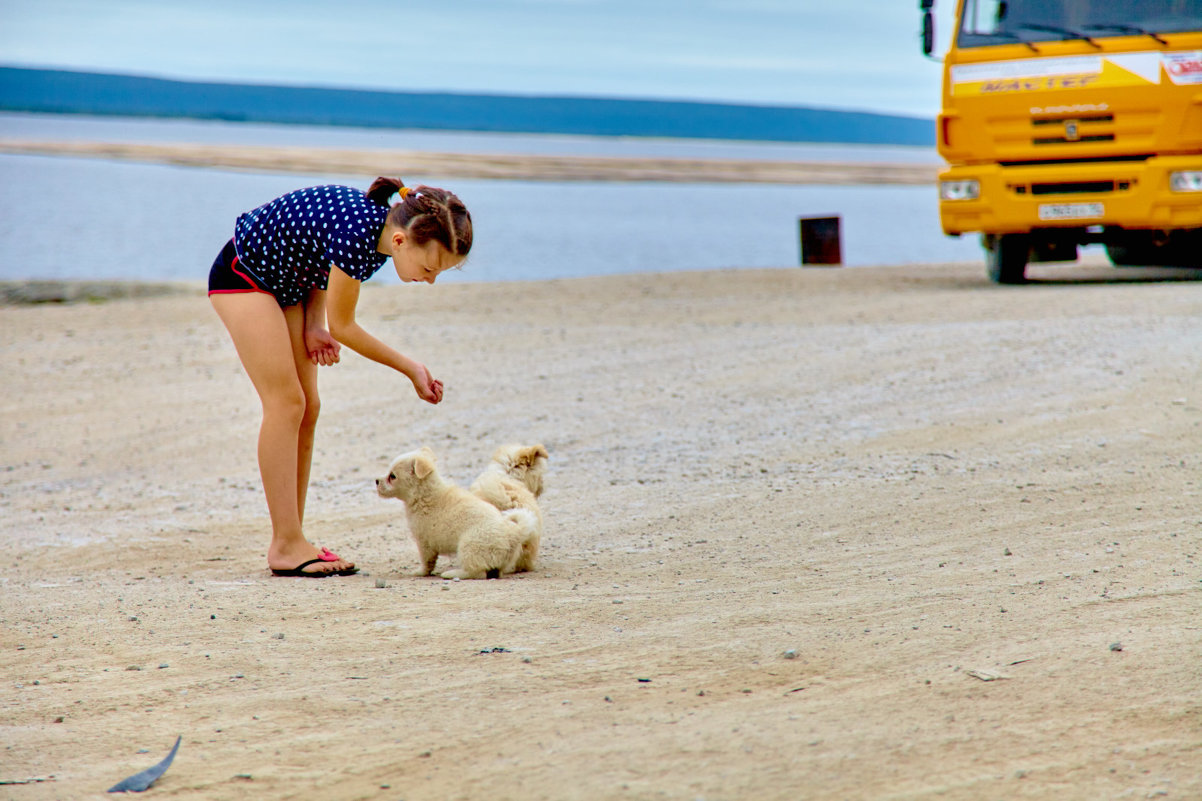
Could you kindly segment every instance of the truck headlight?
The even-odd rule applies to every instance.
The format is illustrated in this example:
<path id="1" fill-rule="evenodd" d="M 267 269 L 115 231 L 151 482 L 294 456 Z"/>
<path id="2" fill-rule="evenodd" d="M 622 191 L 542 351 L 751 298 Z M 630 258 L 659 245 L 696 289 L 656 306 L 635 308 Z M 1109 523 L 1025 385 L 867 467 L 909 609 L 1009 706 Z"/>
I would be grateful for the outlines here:
<path id="1" fill-rule="evenodd" d="M 979 199 L 980 194 L 979 181 L 974 179 L 966 180 L 940 181 L 939 186 L 940 199 L 946 201 L 958 201 Z"/>
<path id="2" fill-rule="evenodd" d="M 1184 171 L 1174 172 L 1170 174 L 1170 187 L 1173 192 L 1202 192 L 1202 170 L 1192 170 L 1190 171 Z"/>

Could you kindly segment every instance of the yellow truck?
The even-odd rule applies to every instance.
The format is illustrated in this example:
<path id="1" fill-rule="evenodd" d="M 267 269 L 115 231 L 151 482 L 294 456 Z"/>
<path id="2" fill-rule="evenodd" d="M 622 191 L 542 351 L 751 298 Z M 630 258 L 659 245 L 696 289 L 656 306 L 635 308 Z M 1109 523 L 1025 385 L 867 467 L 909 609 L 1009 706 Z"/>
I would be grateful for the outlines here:
<path id="1" fill-rule="evenodd" d="M 1076 261 L 1079 245 L 1103 244 L 1114 265 L 1202 267 L 1202 0 L 957 0 L 954 34 L 943 64 L 942 109 L 936 121 L 937 149 L 948 165 L 939 175 L 940 218 L 945 234 L 981 233 L 989 278 L 998 283 L 1024 283 L 1029 262 Z M 933 48 L 932 0 L 918 0 L 923 14 L 923 49 L 929 56 Z"/>

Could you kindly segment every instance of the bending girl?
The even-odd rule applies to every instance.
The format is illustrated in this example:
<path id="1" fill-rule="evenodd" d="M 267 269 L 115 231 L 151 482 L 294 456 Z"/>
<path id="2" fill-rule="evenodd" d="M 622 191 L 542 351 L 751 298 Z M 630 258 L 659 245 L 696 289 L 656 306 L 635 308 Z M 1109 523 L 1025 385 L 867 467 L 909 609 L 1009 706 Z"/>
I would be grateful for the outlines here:
<path id="1" fill-rule="evenodd" d="M 274 575 L 320 577 L 357 573 L 353 563 L 307 541 L 302 530 L 316 424 L 320 406 L 317 384 L 317 368 L 339 362 L 341 345 L 406 375 L 423 401 L 439 404 L 444 389 L 423 364 L 395 350 L 363 329 L 354 318 L 361 282 L 369 278 L 391 257 L 401 281 L 434 283 L 438 275 L 464 261 L 472 245 L 472 221 L 464 204 L 451 192 L 423 185 L 411 190 L 396 179 L 377 178 L 367 192 L 344 186 L 317 186 L 289 193 L 238 217 L 233 236 L 215 260 L 209 278 L 209 299 L 232 337 L 240 359 L 259 396 L 263 415 L 258 442 L 258 461 L 273 532 L 266 559 Z M 399 193 L 400 201 L 390 206 L 389 200 Z"/>

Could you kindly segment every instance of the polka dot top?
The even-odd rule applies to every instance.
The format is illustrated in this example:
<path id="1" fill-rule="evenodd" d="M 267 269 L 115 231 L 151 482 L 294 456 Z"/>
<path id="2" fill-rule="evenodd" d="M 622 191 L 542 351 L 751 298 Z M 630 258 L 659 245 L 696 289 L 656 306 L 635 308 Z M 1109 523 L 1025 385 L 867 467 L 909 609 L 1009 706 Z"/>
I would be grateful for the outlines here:
<path id="1" fill-rule="evenodd" d="M 234 240 L 240 262 L 270 290 L 283 308 L 302 302 L 313 288 L 326 289 L 331 262 L 358 281 L 368 280 L 389 257 L 376 251 L 388 209 L 367 198 L 365 192 L 348 186 L 317 186 L 291 192 L 240 216 L 236 222 Z"/>

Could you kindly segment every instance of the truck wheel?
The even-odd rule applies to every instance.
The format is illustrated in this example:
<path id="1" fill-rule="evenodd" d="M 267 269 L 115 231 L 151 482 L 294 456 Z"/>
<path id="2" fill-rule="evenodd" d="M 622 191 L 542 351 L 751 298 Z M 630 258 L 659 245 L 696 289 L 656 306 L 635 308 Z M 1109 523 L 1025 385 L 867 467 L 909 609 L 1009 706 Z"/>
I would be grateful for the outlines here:
<path id="1" fill-rule="evenodd" d="M 1153 262 L 1151 247 L 1141 249 L 1127 245 L 1113 244 L 1106 244 L 1105 249 L 1112 264 L 1117 267 L 1128 266 L 1147 266 Z"/>
<path id="2" fill-rule="evenodd" d="M 1149 236 L 1140 238 L 1130 237 L 1120 241 L 1107 243 L 1106 250 L 1111 262 L 1117 267 L 1125 266 L 1146 267 L 1179 267 L 1196 269 L 1202 266 L 1202 233 L 1180 235 L 1167 241 L 1157 241 Z"/>
<path id="3" fill-rule="evenodd" d="M 1021 284 L 1026 282 L 1025 272 L 1030 252 L 1030 243 L 1027 236 L 1020 234 L 986 235 L 983 242 L 986 252 L 986 266 L 989 279 L 997 284 Z"/>

